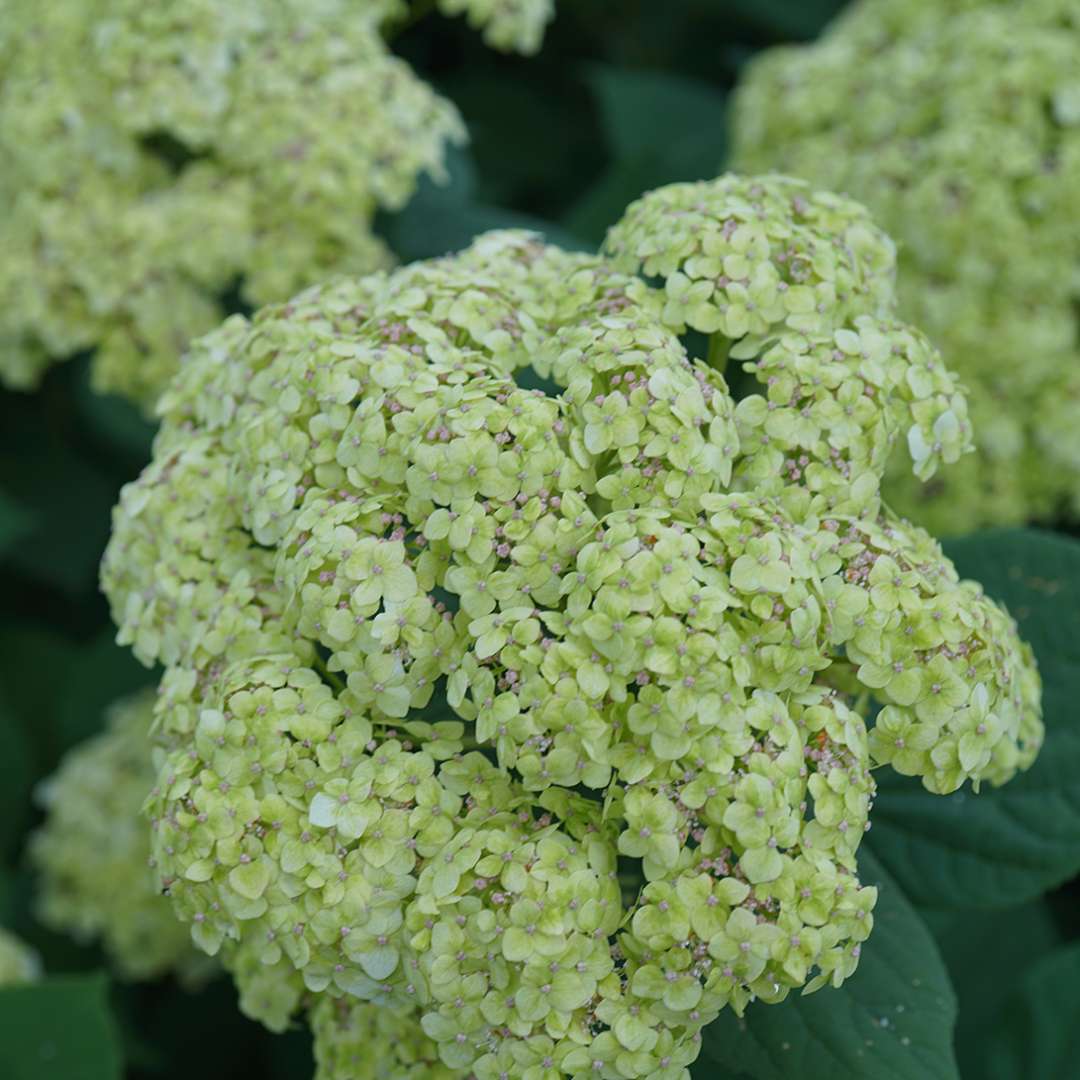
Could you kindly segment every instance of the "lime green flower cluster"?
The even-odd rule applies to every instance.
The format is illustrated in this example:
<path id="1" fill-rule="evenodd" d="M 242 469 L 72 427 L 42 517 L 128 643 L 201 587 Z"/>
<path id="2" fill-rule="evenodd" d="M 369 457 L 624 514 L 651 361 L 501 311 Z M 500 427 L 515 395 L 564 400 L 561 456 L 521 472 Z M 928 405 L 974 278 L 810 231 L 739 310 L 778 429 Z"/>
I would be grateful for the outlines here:
<path id="1" fill-rule="evenodd" d="M 147 693 L 119 701 L 109 710 L 106 729 L 71 751 L 38 793 L 47 821 L 32 837 L 29 851 L 39 875 L 38 916 L 44 924 L 86 941 L 99 939 L 114 968 L 125 978 L 139 980 L 174 971 L 193 982 L 209 969 L 205 958 L 192 948 L 186 928 L 178 922 L 168 902 L 162 897 L 150 861 L 150 846 L 140 809 L 156 777 L 149 738 L 154 694 Z"/>
<path id="2" fill-rule="evenodd" d="M 147 805 L 160 881 L 202 950 L 225 953 L 253 1013 L 280 1027 L 293 1009 L 311 1009 L 323 1076 L 686 1078 L 703 1028 L 723 1009 L 843 981 L 871 931 L 876 890 L 859 885 L 856 856 L 875 794 L 871 768 L 884 762 L 944 793 L 970 780 L 1000 783 L 1032 761 L 1042 738 L 1038 676 L 1010 618 L 956 572 L 929 535 L 882 510 L 878 487 L 892 445 L 905 443 L 921 477 L 968 448 L 965 401 L 933 348 L 892 316 L 894 248 L 861 206 L 783 177 L 725 178 L 657 190 L 630 206 L 600 256 L 566 253 L 522 232 L 487 233 L 461 254 L 309 290 L 248 320 L 237 316 L 195 344 L 163 398 L 153 463 L 122 494 L 101 573 L 121 635 L 144 662 L 166 665 L 157 714 L 168 751 Z M 735 402 L 721 369 L 726 356 L 740 357 L 752 389 Z M 711 335 L 706 359 L 692 356 L 680 335 L 689 327 Z M 367 1044 L 386 1047 L 385 1074 L 356 1057 Z"/>
<path id="3" fill-rule="evenodd" d="M 282 1033 L 289 1028 L 297 1011 L 304 1002 L 305 991 L 302 979 L 286 958 L 280 957 L 275 961 L 265 960 L 265 950 L 260 942 L 249 939 L 244 941 L 233 941 L 225 943 L 217 955 L 225 968 L 232 976 L 239 994 L 238 1007 L 246 1016 L 261 1023 L 274 1033 Z"/>
<path id="4" fill-rule="evenodd" d="M 402 1013 L 366 1002 L 322 996 L 310 1013 L 316 1063 L 315 1080 L 453 1080 L 461 1074 L 440 1063 L 436 1044 L 418 1032 L 418 1016 L 414 1013 Z"/>
<path id="5" fill-rule="evenodd" d="M 35 981 L 41 976 L 40 959 L 34 951 L 13 934 L 0 927 L 0 987 L 16 986 Z"/>
<path id="6" fill-rule="evenodd" d="M 525 54 L 536 53 L 540 47 L 546 26 L 554 16 L 555 10 L 554 0 L 438 0 L 440 10 L 449 16 L 464 14 L 471 26 L 482 29 L 485 42 L 491 47 L 504 51 L 515 51 Z"/>
<path id="7" fill-rule="evenodd" d="M 922 488 L 895 463 L 885 490 L 890 501 L 936 531 L 957 533 L 988 523 L 1014 523 L 1058 513 L 1080 514 L 1080 430 L 1074 420 L 1080 407 L 1080 234 L 1075 223 L 1080 181 L 1080 8 L 1069 0 L 859 0 L 814 45 L 773 49 L 752 63 L 734 104 L 735 160 L 738 168 L 784 170 L 864 200 L 899 243 L 901 312 L 929 333 L 966 385 L 979 448 L 944 479 Z"/>
<path id="8" fill-rule="evenodd" d="M 303 286 L 337 272 L 362 273 L 388 263 L 389 253 L 370 229 L 376 208 L 399 209 L 409 198 L 422 171 L 441 176 L 444 147 L 465 135 L 457 112 L 387 48 L 380 28 L 402 12 L 396 0 L 280 0 L 193 0 L 182 5 L 148 5 L 131 0 L 41 5 L 31 0 L 1 0 L 0 13 L 0 212 L 0 380 L 13 387 L 32 387 L 50 362 L 96 346 L 94 385 L 151 404 L 189 339 L 222 320 L 222 295 L 239 283 L 243 297 L 254 305 L 284 299 Z M 489 33 L 504 41 L 508 32 L 494 14 Z"/>

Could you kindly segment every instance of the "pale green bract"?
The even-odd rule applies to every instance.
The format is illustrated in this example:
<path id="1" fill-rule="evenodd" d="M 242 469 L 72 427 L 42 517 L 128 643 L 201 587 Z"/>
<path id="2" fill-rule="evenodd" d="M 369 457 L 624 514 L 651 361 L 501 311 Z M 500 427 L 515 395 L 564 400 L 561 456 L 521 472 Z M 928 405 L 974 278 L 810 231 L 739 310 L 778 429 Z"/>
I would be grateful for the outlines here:
<path id="1" fill-rule="evenodd" d="M 187 928 L 178 922 L 167 900 L 161 895 L 151 863 L 150 843 L 139 811 L 156 777 L 149 738 L 155 696 L 149 692 L 117 702 L 108 712 L 106 729 L 71 751 L 38 791 L 38 798 L 47 820 L 30 838 L 29 855 L 38 875 L 37 915 L 45 925 L 87 942 L 99 939 L 112 967 L 126 979 L 147 979 L 174 971 L 190 983 L 196 982 L 210 970 L 205 957 L 192 948 Z"/>
<path id="2" fill-rule="evenodd" d="M 41 976 L 42 972 L 40 959 L 35 951 L 10 932 L 0 926 L 0 987 L 7 987 L 21 985 L 37 981 Z"/>
<path id="3" fill-rule="evenodd" d="M 1080 298 L 1080 239 L 1076 209 L 1080 199 L 1080 7 L 1067 0 L 859 0 L 812 45 L 774 49 L 752 62 L 734 101 L 735 167 L 754 170 L 774 167 L 863 200 L 900 245 L 900 311 L 928 333 L 966 384 L 979 451 L 924 488 L 896 461 L 885 488 L 888 500 L 938 533 L 959 533 L 986 524 L 1009 524 L 1056 514 L 1080 515 Z"/>
<path id="4" fill-rule="evenodd" d="M 459 114 L 387 48 L 380 31 L 385 20 L 402 12 L 395 0 L 191 0 L 179 5 L 116 0 L 40 4 L 32 0 L 0 0 L 0 369 L 0 380 L 11 387 L 34 387 L 51 362 L 96 347 L 93 384 L 151 405 L 189 340 L 221 321 L 223 295 L 238 285 L 243 298 L 255 305 L 278 300 L 334 273 L 363 273 L 390 262 L 390 254 L 370 227 L 377 208 L 398 209 L 408 200 L 422 171 L 442 178 L 445 146 L 465 137 Z"/>
<path id="5" fill-rule="evenodd" d="M 878 486 L 892 446 L 908 446 L 920 477 L 969 448 L 965 400 L 932 346 L 893 316 L 893 246 L 860 206 L 786 177 L 727 177 L 653 191 L 629 207 L 599 256 L 566 253 L 523 232 L 490 232 L 458 255 L 312 289 L 196 341 L 163 399 L 153 462 L 122 494 L 101 575 L 120 633 L 144 663 L 164 663 L 156 737 L 169 747 L 147 806 L 160 882 L 205 952 L 224 951 L 249 1013 L 280 1029 L 293 1009 L 310 1009 L 325 1077 L 380 1075 L 684 1080 L 707 1023 L 723 1010 L 844 981 L 871 931 L 876 890 L 859 885 L 856 857 L 875 794 L 871 768 L 887 762 L 937 792 L 1006 779 L 1032 762 L 1042 738 L 1038 673 L 1010 618 L 955 571 L 931 536 L 882 510 Z M 726 355 L 742 358 L 746 386 L 736 403 L 722 372 Z M 383 1075 L 356 1047 L 394 1044 Z M 687 327 L 712 335 L 703 359 L 681 339 Z"/>

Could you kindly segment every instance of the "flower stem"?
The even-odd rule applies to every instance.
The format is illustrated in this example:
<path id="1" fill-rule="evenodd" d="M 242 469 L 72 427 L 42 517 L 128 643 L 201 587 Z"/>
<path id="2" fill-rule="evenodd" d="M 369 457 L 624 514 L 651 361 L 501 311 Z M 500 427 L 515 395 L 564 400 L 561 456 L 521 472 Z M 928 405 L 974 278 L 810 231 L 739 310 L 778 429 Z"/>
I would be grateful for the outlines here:
<path id="1" fill-rule="evenodd" d="M 731 341 L 720 333 L 715 333 L 710 336 L 706 363 L 712 368 L 723 374 L 726 367 Z"/>
<path id="2" fill-rule="evenodd" d="M 316 655 L 313 661 L 313 665 L 324 681 L 332 687 L 339 694 L 346 689 L 346 685 L 342 679 L 335 673 L 330 672 L 324 660 L 320 656 Z"/>

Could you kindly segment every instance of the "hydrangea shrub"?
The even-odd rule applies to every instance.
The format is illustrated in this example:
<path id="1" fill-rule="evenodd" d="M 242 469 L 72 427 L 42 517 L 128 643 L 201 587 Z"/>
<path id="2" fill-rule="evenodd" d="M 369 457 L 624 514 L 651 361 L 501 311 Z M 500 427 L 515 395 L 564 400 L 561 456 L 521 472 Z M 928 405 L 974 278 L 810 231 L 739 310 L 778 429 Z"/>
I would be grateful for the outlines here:
<path id="1" fill-rule="evenodd" d="M 896 464 L 885 487 L 891 502 L 937 531 L 962 532 L 987 523 L 1020 523 L 1033 517 L 1080 513 L 1080 440 L 1074 418 L 1080 403 L 1080 238 L 1075 213 L 1080 191 L 1080 9 L 1070 0 L 859 0 L 812 45 L 776 47 L 752 62 L 735 99 L 735 167 L 753 170 L 777 168 L 863 200 L 899 244 L 901 310 L 932 337 L 966 385 L 979 449 L 950 473 L 923 488 Z"/>
<path id="2" fill-rule="evenodd" d="M 286 299 L 300 288 L 336 273 L 360 274 L 390 263 L 391 254 L 371 229 L 376 209 L 399 209 L 410 197 L 422 172 L 442 178 L 444 149 L 465 137 L 459 113 L 389 50 L 384 35 L 406 12 L 399 0 L 197 0 L 179 5 L 148 5 L 126 0 L 41 5 L 31 0 L 1 0 L 0 10 L 0 203 L 0 380 L 10 387 L 33 387 L 51 362 L 94 348 L 93 384 L 151 405 L 189 340 L 221 322 L 227 292 L 253 305 Z M 495 46 L 535 51 L 551 9 L 550 2 L 447 3 L 447 11 L 465 10 Z"/>
<path id="3" fill-rule="evenodd" d="M 400 1076 L 686 1078 L 704 1027 L 723 1010 L 843 983 L 871 934 L 876 889 L 859 884 L 857 857 L 874 798 L 873 768 L 888 764 L 939 793 L 1006 780 L 1033 761 L 1042 737 L 1038 673 L 1009 616 L 955 570 L 931 536 L 883 507 L 879 483 L 894 445 L 906 447 L 921 479 L 970 447 L 965 398 L 933 346 L 894 315 L 894 246 L 860 205 L 784 177 L 729 177 L 654 190 L 630 206 L 598 256 L 566 253 L 525 232 L 490 232 L 458 255 L 312 288 L 249 319 L 236 316 L 194 344 L 164 396 L 153 462 L 122 494 L 101 573 L 120 636 L 143 662 L 164 664 L 154 727 L 162 762 L 147 806 L 158 881 L 201 950 L 224 955 L 249 1013 L 280 1029 L 295 1009 L 309 1011 L 322 1078 L 372 1075 L 363 1047 L 382 1046 Z M 723 371 L 738 359 L 748 388 L 735 400 Z"/>

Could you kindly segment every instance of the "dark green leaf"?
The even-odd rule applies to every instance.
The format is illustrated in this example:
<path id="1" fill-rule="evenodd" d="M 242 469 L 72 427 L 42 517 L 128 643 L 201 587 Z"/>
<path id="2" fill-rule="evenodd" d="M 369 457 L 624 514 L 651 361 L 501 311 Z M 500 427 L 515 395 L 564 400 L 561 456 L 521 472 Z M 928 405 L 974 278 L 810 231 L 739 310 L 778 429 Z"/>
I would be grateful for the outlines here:
<path id="1" fill-rule="evenodd" d="M 473 202 L 459 202 L 453 195 L 443 196 L 437 189 L 422 196 L 417 196 L 403 211 L 386 219 L 383 232 L 396 254 L 404 261 L 440 256 L 467 247 L 478 234 L 495 229 L 525 229 L 542 233 L 547 240 L 572 250 L 579 250 L 586 246 L 561 228 L 528 215 Z"/>
<path id="2" fill-rule="evenodd" d="M 588 80 L 599 105 L 612 161 L 607 170 L 563 218 L 563 223 L 573 232 L 597 243 L 622 215 L 627 205 L 647 190 L 675 181 L 701 179 L 716 176 L 725 153 L 725 94 L 708 83 L 661 71 L 633 71 L 596 65 L 589 69 Z"/>
<path id="3" fill-rule="evenodd" d="M 615 159 L 629 159 L 650 156 L 669 159 L 671 146 L 681 144 L 676 167 L 691 159 L 705 163 L 714 173 L 723 153 L 726 104 L 724 94 L 708 83 L 665 71 L 630 70 L 593 64 L 588 70 L 587 80 L 598 101 L 610 152 Z M 684 142 L 688 136 L 693 136 L 696 143 Z"/>
<path id="4" fill-rule="evenodd" d="M 1074 943 L 1047 956 L 1021 979 L 1020 986 L 1007 1005 L 1011 1023 L 987 1031 L 990 1044 L 986 1058 L 985 1080 L 1059 1080 L 1076 1075 L 1077 1063 L 1080 1058 L 1080 943 Z M 999 972 L 998 979 L 1008 979 L 1010 972 L 1006 969 Z"/>
<path id="5" fill-rule="evenodd" d="M 955 1041 L 962 1076 L 980 1079 L 989 1075 L 989 1058 L 993 1055 L 985 1033 L 1009 1024 L 1015 1011 L 1006 1007 L 1007 998 L 1015 990 L 1016 980 L 1043 957 L 1061 944 L 1061 935 L 1048 904 L 1042 900 L 1017 908 L 989 911 L 976 910 L 921 912 L 937 942 L 954 984 L 959 1010 Z"/>
<path id="6" fill-rule="evenodd" d="M 121 1064 L 115 1031 L 107 1000 L 107 982 L 102 975 L 54 977 L 33 985 L 0 989 L 0 1075 L 6 1080 L 120 1080 Z"/>
<path id="7" fill-rule="evenodd" d="M 578 240 L 556 226 L 527 214 L 503 209 L 480 202 L 475 197 L 475 166 L 466 149 L 455 149 L 448 157 L 449 181 L 440 185 L 427 178 L 422 180 L 415 195 L 402 211 L 379 217 L 379 230 L 399 258 L 405 261 L 441 256 L 467 247 L 478 234 L 493 229 L 524 229 L 541 232 L 551 242 L 574 250 L 582 246 Z"/>
<path id="8" fill-rule="evenodd" d="M 621 161 L 611 167 L 605 173 L 566 214 L 561 222 L 567 229 L 587 239 L 597 246 L 602 242 L 608 229 L 621 218 L 627 206 L 645 192 L 664 183 L 656 178 L 662 174 L 662 168 L 653 157 Z"/>
<path id="9" fill-rule="evenodd" d="M 587 106 L 582 108 L 583 89 L 577 81 L 577 65 L 568 66 L 566 58 L 555 59 L 545 49 L 535 59 L 502 61 L 496 69 L 482 70 L 483 64 L 472 64 L 441 82 L 441 88 L 460 110 L 469 133 L 470 149 L 477 166 L 477 201 L 548 213 L 549 207 L 565 200 L 565 188 L 579 186 L 582 177 L 595 173 L 601 155 L 593 114 Z"/>
<path id="10" fill-rule="evenodd" d="M 959 1080 L 951 1042 L 957 1003 L 931 933 L 901 891 L 864 845 L 859 851 L 860 879 L 879 888 L 873 932 L 863 948 L 858 971 L 838 989 L 825 988 L 807 997 L 796 993 L 779 1005 L 750 1004 L 742 1021 L 726 1010 L 705 1032 L 701 1064 L 694 1069 L 695 1076 L 706 1080 L 710 1061 L 754 1080 Z"/>
<path id="11" fill-rule="evenodd" d="M 104 709 L 116 699 L 154 683 L 156 675 L 135 661 L 128 649 L 115 645 L 113 628 L 104 626 L 97 636 L 85 644 L 74 643 L 54 632 L 28 626 L 11 625 L 0 628 L 0 681 L 5 699 L 31 744 L 37 765 L 52 770 L 59 756 L 84 739 L 102 729 Z"/>
<path id="12" fill-rule="evenodd" d="M 1080 867 L 1080 723 L 1075 715 L 1080 694 L 1080 542 L 1037 530 L 998 530 L 951 542 L 945 547 L 963 575 L 981 581 L 990 595 L 1006 604 L 1037 656 L 1044 685 L 1045 746 L 1032 769 L 999 788 L 984 787 L 978 796 L 966 789 L 946 797 L 930 795 L 917 783 L 884 770 L 879 775 L 879 793 L 872 813 L 874 850 L 914 900 L 927 906 L 998 907 L 1018 904 L 1071 877 Z"/>

